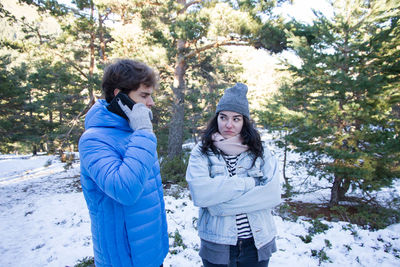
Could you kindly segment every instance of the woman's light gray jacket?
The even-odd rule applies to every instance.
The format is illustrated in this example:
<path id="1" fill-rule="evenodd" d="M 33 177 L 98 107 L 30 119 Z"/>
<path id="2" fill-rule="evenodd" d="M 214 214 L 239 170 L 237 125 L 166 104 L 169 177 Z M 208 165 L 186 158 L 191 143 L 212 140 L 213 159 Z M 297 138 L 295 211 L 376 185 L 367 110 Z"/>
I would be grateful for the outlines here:
<path id="1" fill-rule="evenodd" d="M 280 174 L 277 161 L 268 149 L 264 146 L 264 159 L 258 158 L 252 168 L 252 158 L 248 152 L 241 153 L 238 159 L 235 177 L 230 177 L 224 160 L 221 155 L 216 155 L 210 151 L 208 156 L 202 153 L 199 143 L 192 149 L 186 175 L 194 205 L 199 207 L 198 230 L 201 239 L 220 244 L 236 245 L 237 239 L 236 214 L 246 213 L 250 224 L 257 249 L 271 241 L 277 233 L 271 210 L 281 202 L 280 181 Z"/>

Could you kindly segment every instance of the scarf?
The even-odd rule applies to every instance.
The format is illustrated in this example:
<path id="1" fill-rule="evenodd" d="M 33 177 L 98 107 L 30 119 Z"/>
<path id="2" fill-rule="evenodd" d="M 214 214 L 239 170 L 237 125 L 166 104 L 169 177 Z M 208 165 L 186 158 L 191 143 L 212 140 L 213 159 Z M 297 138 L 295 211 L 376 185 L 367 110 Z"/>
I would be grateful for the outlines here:
<path id="1" fill-rule="evenodd" d="M 240 135 L 241 134 L 239 134 L 233 137 L 226 139 L 218 132 L 217 132 L 212 135 L 213 144 L 224 153 L 228 155 L 232 155 L 234 156 L 239 155 L 239 154 L 248 150 L 248 146 L 241 143 L 243 141 Z"/>

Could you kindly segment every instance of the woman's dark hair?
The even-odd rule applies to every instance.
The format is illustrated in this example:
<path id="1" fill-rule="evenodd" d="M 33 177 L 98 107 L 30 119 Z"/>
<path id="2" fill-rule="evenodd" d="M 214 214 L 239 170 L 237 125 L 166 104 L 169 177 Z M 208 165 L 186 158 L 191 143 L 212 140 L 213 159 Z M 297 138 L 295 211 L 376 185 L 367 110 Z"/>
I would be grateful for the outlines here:
<path id="1" fill-rule="evenodd" d="M 105 67 L 102 82 L 102 87 L 103 93 L 107 102 L 110 103 L 114 97 L 114 90 L 118 88 L 125 94 L 129 94 L 129 92 L 137 90 L 141 86 L 139 85 L 143 84 L 148 87 L 157 87 L 157 77 L 153 69 L 141 62 L 133 60 L 127 59 L 120 59 Z"/>
<path id="2" fill-rule="evenodd" d="M 253 157 L 253 161 L 252 166 L 254 166 L 256 160 L 259 156 L 262 160 L 264 151 L 260 135 L 253 125 L 251 121 L 245 116 L 243 116 L 243 126 L 240 134 L 243 140 L 243 144 L 248 145 L 250 153 Z M 202 143 L 201 150 L 203 154 L 208 154 L 210 149 L 216 155 L 220 154 L 219 150 L 215 147 L 213 143 L 212 136 L 214 133 L 218 132 L 218 118 L 219 112 L 213 117 L 212 117 L 202 135 Z"/>

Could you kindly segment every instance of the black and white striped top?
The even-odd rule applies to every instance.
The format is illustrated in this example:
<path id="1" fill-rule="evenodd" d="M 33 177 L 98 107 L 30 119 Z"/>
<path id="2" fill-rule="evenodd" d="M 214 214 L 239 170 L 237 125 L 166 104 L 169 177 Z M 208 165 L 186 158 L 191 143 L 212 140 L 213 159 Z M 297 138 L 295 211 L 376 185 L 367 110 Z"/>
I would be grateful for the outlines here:
<path id="1" fill-rule="evenodd" d="M 236 217 L 236 223 L 238 231 L 238 238 L 243 239 L 251 238 L 252 234 L 248 219 L 247 214 L 243 213 L 241 214 L 237 214 Z M 239 155 L 235 156 L 223 155 L 224 158 L 229 172 L 230 177 L 235 176 L 236 172 L 237 163 Z"/>

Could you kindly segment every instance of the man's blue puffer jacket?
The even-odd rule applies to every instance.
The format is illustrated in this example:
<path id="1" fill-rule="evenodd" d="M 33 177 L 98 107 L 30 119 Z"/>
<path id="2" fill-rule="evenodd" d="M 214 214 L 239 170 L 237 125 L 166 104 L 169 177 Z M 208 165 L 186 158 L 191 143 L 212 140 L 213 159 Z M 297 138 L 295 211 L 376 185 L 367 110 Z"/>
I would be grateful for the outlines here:
<path id="1" fill-rule="evenodd" d="M 85 131 L 79 142 L 79 148 L 81 164 L 81 184 L 90 214 L 95 263 L 96 266 L 151 267 L 160 267 L 168 251 L 168 234 L 160 171 L 156 149 L 157 143 L 155 135 L 143 130 L 132 131 L 127 120 L 107 110 L 107 102 L 103 100 L 98 100 L 88 113 L 85 122 Z"/>

